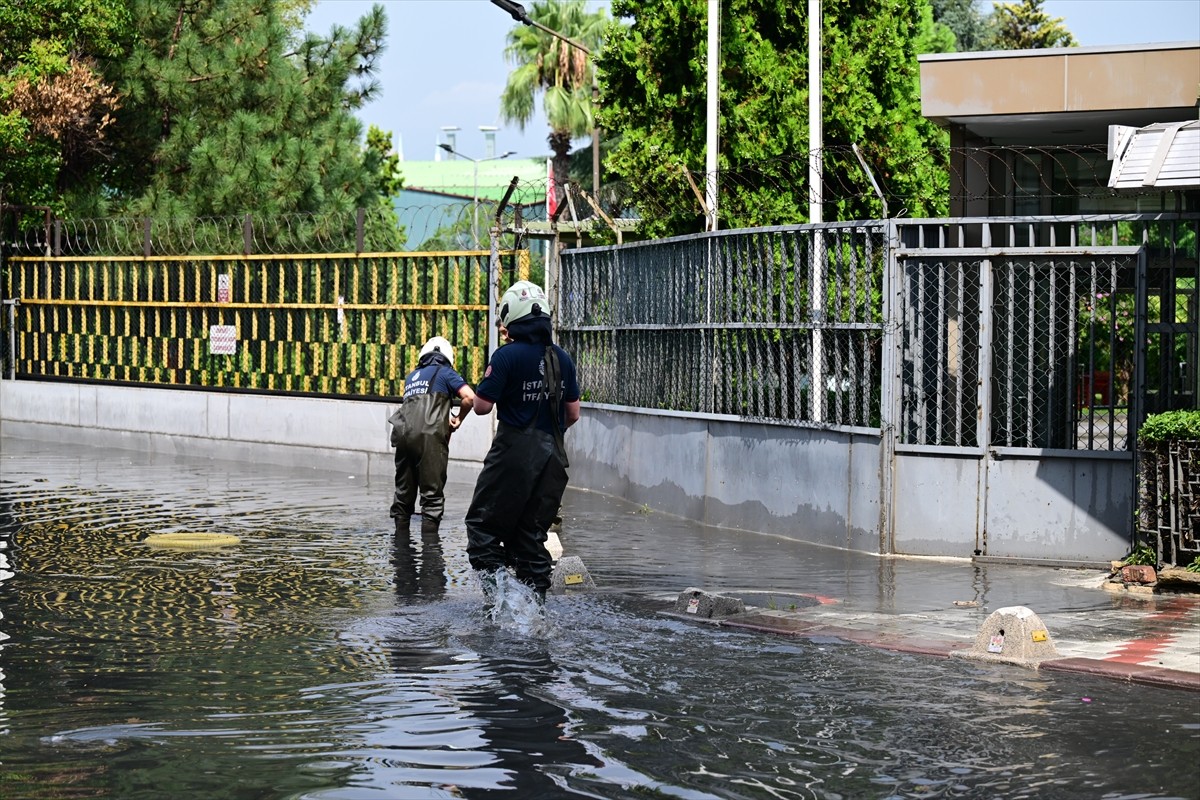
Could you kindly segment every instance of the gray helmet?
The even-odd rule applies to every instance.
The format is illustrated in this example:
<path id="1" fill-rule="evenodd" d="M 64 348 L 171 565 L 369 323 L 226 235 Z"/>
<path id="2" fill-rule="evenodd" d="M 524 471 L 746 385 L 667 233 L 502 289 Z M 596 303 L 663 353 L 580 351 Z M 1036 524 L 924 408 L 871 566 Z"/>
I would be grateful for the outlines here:
<path id="1" fill-rule="evenodd" d="M 454 366 L 454 351 L 452 345 L 445 338 L 438 336 L 434 336 L 427 341 L 421 349 L 419 353 L 418 360 L 432 352 L 438 352 L 445 356 L 450 363 L 451 368 Z"/>
<path id="2" fill-rule="evenodd" d="M 515 283 L 506 290 L 501 299 L 499 317 L 501 324 L 507 327 L 512 323 L 533 316 L 549 315 L 549 304 L 545 293 L 542 288 L 531 282 L 522 280 Z"/>

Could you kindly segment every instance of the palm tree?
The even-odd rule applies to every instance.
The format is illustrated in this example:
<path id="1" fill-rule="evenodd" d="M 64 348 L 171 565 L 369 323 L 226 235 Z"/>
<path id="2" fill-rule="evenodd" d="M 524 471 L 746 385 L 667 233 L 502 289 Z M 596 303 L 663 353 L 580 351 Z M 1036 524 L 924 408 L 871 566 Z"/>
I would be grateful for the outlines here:
<path id="1" fill-rule="evenodd" d="M 561 185 L 567 178 L 572 138 L 589 135 L 594 125 L 592 93 L 595 76 L 593 61 L 586 52 L 537 27 L 518 25 L 508 34 L 505 58 L 514 65 L 501 98 L 501 114 L 506 122 L 516 123 L 522 131 L 533 116 L 536 94 L 543 93 L 543 106 L 551 131 L 547 141 L 552 152 L 555 181 Z M 599 50 L 608 19 L 604 8 L 588 13 L 584 0 L 536 0 L 528 14 L 530 19 L 595 52 Z"/>

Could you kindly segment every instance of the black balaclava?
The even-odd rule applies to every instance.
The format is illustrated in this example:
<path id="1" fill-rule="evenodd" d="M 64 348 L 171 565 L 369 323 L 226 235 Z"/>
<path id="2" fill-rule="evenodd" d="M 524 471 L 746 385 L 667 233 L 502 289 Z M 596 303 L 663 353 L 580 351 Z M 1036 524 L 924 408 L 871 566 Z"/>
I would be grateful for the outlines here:
<path id="1" fill-rule="evenodd" d="M 432 364 L 443 366 L 451 366 L 449 359 L 438 350 L 434 350 L 421 357 L 418 362 L 417 368 L 423 368 Z"/>
<path id="2" fill-rule="evenodd" d="M 552 343 L 552 330 L 551 319 L 549 315 L 542 314 L 538 316 L 529 316 L 513 322 L 507 328 L 509 338 L 518 341 L 536 344 L 548 345 Z"/>

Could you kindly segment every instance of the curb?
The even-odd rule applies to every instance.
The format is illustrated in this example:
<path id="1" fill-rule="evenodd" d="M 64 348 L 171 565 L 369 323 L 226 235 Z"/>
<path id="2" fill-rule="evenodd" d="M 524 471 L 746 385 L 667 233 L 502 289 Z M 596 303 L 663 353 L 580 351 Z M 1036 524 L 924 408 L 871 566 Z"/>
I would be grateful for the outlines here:
<path id="1" fill-rule="evenodd" d="M 715 626 L 769 634 L 814 639 L 833 638 L 889 651 L 938 657 L 964 656 L 971 645 L 940 640 L 922 639 L 896 634 L 857 630 L 806 621 L 785 612 L 759 611 L 717 619 L 704 619 L 670 611 L 661 611 L 661 615 L 684 621 L 707 623 Z M 1200 673 L 1130 664 L 1114 661 L 1077 657 L 1043 660 L 1030 669 L 1089 675 L 1151 686 L 1200 692 Z"/>
<path id="2" fill-rule="evenodd" d="M 1040 665 L 1040 669 L 1051 671 L 1085 674 L 1127 681 L 1133 683 L 1200 692 L 1200 674 L 1164 668 L 1151 667 L 1104 660 L 1077 657 L 1044 661 Z"/>

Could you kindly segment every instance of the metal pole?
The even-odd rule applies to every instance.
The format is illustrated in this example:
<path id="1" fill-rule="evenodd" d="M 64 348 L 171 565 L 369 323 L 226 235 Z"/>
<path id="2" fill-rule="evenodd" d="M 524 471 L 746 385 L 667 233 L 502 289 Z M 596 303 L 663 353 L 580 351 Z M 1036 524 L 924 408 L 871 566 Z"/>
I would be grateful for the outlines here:
<path id="1" fill-rule="evenodd" d="M 823 222 L 823 176 L 821 151 L 823 147 L 822 98 L 823 85 L 822 74 L 821 39 L 821 0 L 808 0 L 809 28 L 808 44 L 809 102 L 809 173 L 810 207 L 809 222 L 814 223 Z"/>
<path id="2" fill-rule="evenodd" d="M 706 203 L 708 212 L 707 229 L 715 232 L 718 227 L 718 196 L 717 189 L 718 151 L 719 79 L 720 42 L 720 0 L 708 0 L 707 84 L 706 123 Z"/>
<path id="3" fill-rule="evenodd" d="M 593 194 L 599 202 L 600 196 L 600 133 L 595 121 L 595 115 L 598 104 L 599 89 L 593 63 L 592 102 L 593 123 L 592 134 L 592 160 Z"/>
<path id="4" fill-rule="evenodd" d="M 475 246 L 479 247 L 478 228 L 478 159 L 471 159 L 473 163 L 473 214 L 472 233 Z"/>
<path id="5" fill-rule="evenodd" d="M 821 152 L 823 136 L 821 102 L 822 87 L 821 50 L 821 0 L 808 0 L 809 18 L 809 180 L 810 202 L 809 222 L 815 224 L 823 223 L 823 204 Z M 826 277 L 823 235 L 821 228 L 812 228 L 812 273 L 810 319 L 815 323 L 811 338 L 812 412 L 814 422 L 825 421 L 826 392 L 824 362 L 825 283 Z"/>

